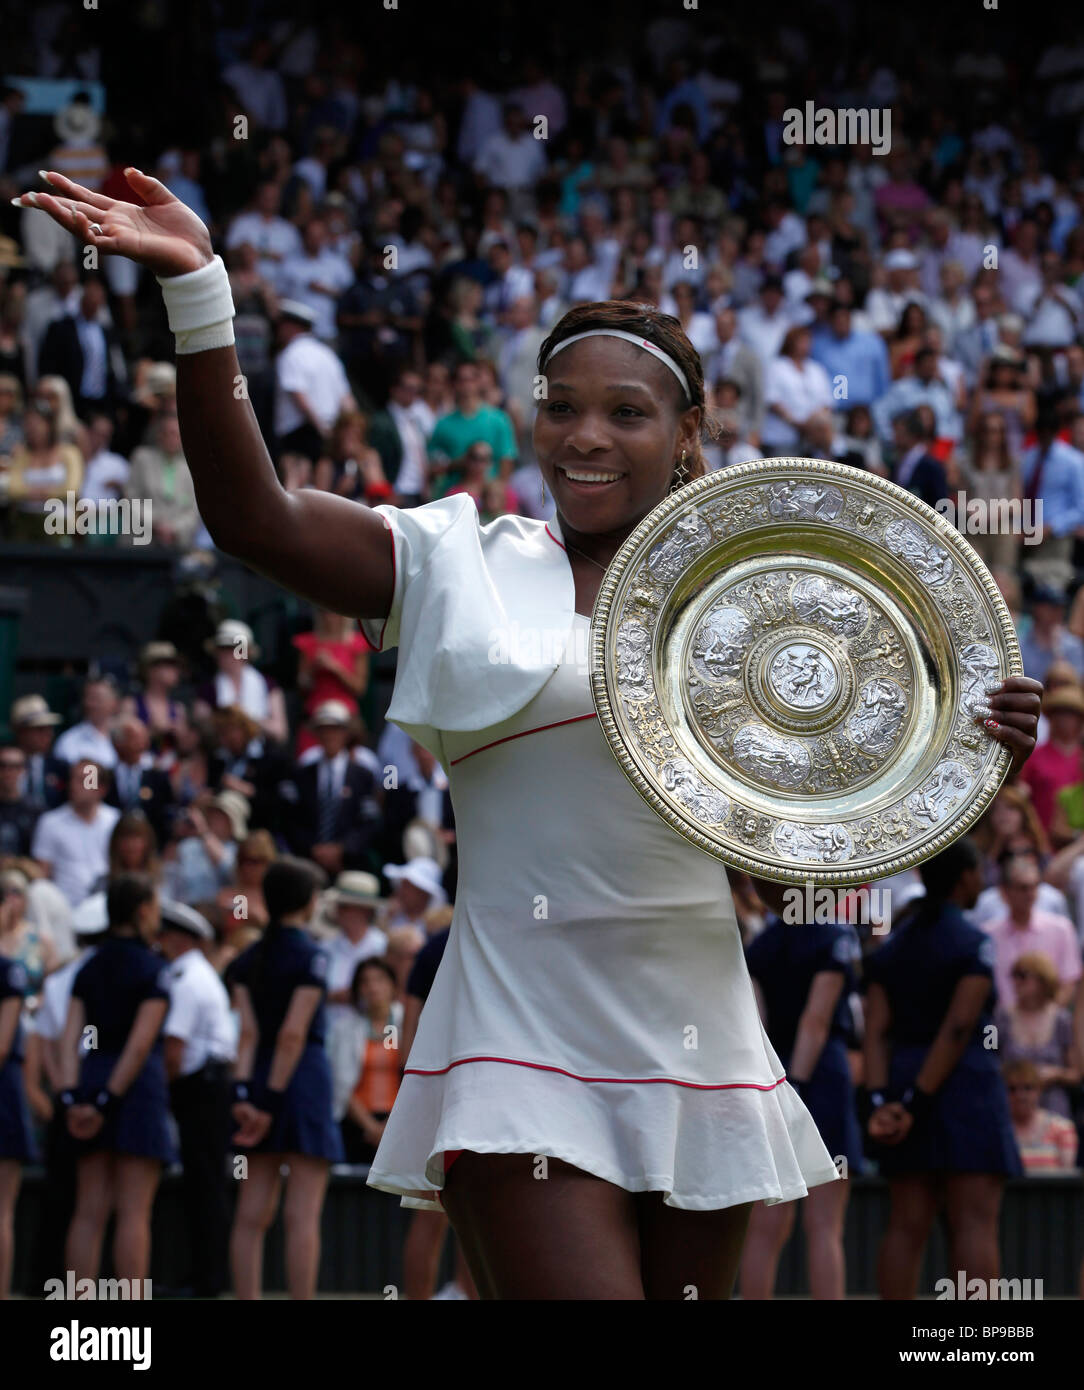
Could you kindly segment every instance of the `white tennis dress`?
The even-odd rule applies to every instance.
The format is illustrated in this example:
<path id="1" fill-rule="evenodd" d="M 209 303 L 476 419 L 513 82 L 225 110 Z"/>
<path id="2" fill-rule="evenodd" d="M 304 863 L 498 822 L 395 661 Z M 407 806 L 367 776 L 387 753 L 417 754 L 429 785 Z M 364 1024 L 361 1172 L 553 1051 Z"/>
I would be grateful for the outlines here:
<path id="1" fill-rule="evenodd" d="M 449 775 L 457 829 L 460 876 L 450 936 L 367 1182 L 402 1196 L 404 1205 L 438 1209 L 447 1150 L 557 1157 L 629 1191 L 659 1190 L 675 1208 L 712 1209 L 755 1200 L 788 1201 L 839 1175 L 808 1112 L 787 1081 L 759 1020 L 724 867 L 673 832 L 632 789 L 606 743 L 593 710 L 588 677 L 589 619 L 574 613 L 574 584 L 558 527 L 516 517 L 480 527 L 473 501 L 460 495 L 410 510 L 380 507 L 396 548 L 396 588 L 389 620 L 363 624 L 374 645 L 401 646 L 390 717 L 433 750 Z M 543 617 L 565 638 L 565 661 L 554 642 L 527 640 Z"/>

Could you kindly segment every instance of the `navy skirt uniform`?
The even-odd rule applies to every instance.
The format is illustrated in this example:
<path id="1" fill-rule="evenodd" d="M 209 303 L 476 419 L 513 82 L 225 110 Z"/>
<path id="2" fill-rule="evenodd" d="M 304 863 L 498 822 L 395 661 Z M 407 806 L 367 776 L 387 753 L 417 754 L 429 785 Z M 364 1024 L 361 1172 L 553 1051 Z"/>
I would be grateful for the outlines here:
<path id="1" fill-rule="evenodd" d="M 994 943 L 982 930 L 969 923 L 958 905 L 943 903 L 935 916 L 921 911 L 894 931 L 889 940 L 866 960 L 865 976 L 885 989 L 891 1013 L 889 1090 L 895 1095 L 913 1084 L 942 1023 L 959 980 L 973 975 L 994 980 Z M 1016 1177 L 1023 1174 L 997 1051 L 983 1044 L 990 1038 L 997 990 L 993 988 L 959 1063 L 936 1093 L 928 1113 L 915 1123 L 903 1143 L 893 1146 L 870 1143 L 868 1151 L 885 1177 L 930 1172 L 974 1172 Z"/>
<path id="2" fill-rule="evenodd" d="M 331 1069 L 325 1046 L 327 955 L 307 932 L 299 928 L 270 925 L 262 939 L 240 955 L 230 968 L 226 979 L 230 985 L 244 985 L 249 992 L 260 1033 L 251 1078 L 255 1094 L 267 1083 L 277 1038 L 297 988 L 315 985 L 323 994 L 312 1019 L 301 1056 L 286 1091 L 280 1111 L 264 1141 L 245 1152 L 284 1154 L 297 1153 L 338 1163 L 345 1158 L 340 1129 L 333 1117 Z"/>
<path id="3" fill-rule="evenodd" d="M 24 1163 L 37 1161 L 38 1156 L 22 1076 L 24 1049 L 23 1020 L 19 1017 L 10 1051 L 0 1068 L 0 1160 L 13 1160 Z M 17 961 L 0 955 L 0 1004 L 13 998 L 22 1001 L 25 997 L 28 983 L 25 968 Z"/>
<path id="4" fill-rule="evenodd" d="M 83 1059 L 80 1077 L 80 1099 L 89 1098 L 106 1085 L 130 1033 L 141 1005 L 148 1000 L 169 1000 L 169 965 L 139 938 L 106 936 L 102 944 L 81 968 L 73 984 L 72 995 L 83 1002 L 87 1026 L 96 1029 L 95 1043 Z M 145 1063 L 107 1121 L 91 1140 L 75 1141 L 78 1154 L 102 1150 L 173 1163 L 179 1159 L 169 1116 L 169 1094 L 164 1062 L 162 1037 L 159 1033 Z"/>
<path id="5" fill-rule="evenodd" d="M 815 975 L 827 971 L 842 975 L 843 986 L 826 1041 L 815 1068 L 801 1090 L 801 1099 L 810 1113 L 825 1144 L 842 1172 L 862 1172 L 865 1163 L 847 1049 L 858 1046 L 848 998 L 856 987 L 856 966 L 862 952 L 854 927 L 846 923 L 787 923 L 774 916 L 746 949 L 747 965 L 762 992 L 766 1013 L 765 1029 L 787 1072 L 801 1019 Z M 846 1170 L 838 1161 L 846 1159 Z"/>

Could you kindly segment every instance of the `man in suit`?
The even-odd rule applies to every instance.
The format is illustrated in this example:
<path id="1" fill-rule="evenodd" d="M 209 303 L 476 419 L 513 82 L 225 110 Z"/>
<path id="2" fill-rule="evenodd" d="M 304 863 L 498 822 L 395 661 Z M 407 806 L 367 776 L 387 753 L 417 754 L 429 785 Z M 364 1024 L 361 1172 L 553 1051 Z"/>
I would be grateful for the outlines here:
<path id="1" fill-rule="evenodd" d="M 433 754 L 416 742 L 411 742 L 411 749 L 417 770 L 398 768 L 397 785 L 384 791 L 380 829 L 376 844 L 383 862 L 399 863 L 414 857 L 418 849 L 410 850 L 404 842 L 409 829 L 424 829 L 433 845 L 424 854 L 437 860 L 444 874 L 444 886 L 450 895 L 454 895 L 455 873 L 455 823 L 447 777 Z"/>
<path id="2" fill-rule="evenodd" d="M 948 495 L 948 485 L 944 465 L 928 451 L 928 445 L 934 436 L 920 408 L 904 411 L 893 418 L 893 430 L 897 452 L 895 467 L 892 480 L 918 497 L 932 507 Z"/>
<path id="3" fill-rule="evenodd" d="M 117 754 L 117 763 L 113 770 L 112 784 L 104 801 L 124 813 L 138 812 L 144 815 L 154 831 L 160 849 L 164 848 L 170 834 L 174 799 L 170 780 L 166 773 L 154 768 L 149 755 L 150 735 L 148 727 L 133 715 L 122 717 L 114 726 L 112 735 Z"/>
<path id="4" fill-rule="evenodd" d="M 35 694 L 23 697 L 13 703 L 10 718 L 15 741 L 26 757 L 25 779 L 22 793 L 39 811 L 54 809 L 66 800 L 69 777 L 68 765 L 51 752 L 57 724 L 61 723 L 61 717 L 50 710 L 44 697 Z"/>
<path id="5" fill-rule="evenodd" d="M 349 748 L 353 719 L 350 709 L 342 701 L 330 700 L 318 705 L 311 718 L 311 727 L 321 747 L 321 757 L 306 764 L 296 764 L 292 778 L 279 784 L 279 793 L 286 804 L 283 817 L 286 837 L 293 853 L 313 860 L 329 874 L 336 875 L 344 869 L 365 868 L 369 861 L 368 851 L 381 825 L 374 773 L 351 759 Z"/>
<path id="6" fill-rule="evenodd" d="M 40 351 L 38 365 L 39 375 L 60 375 L 70 387 L 77 414 L 86 419 L 93 409 L 111 414 L 126 374 L 123 354 L 112 326 L 106 322 L 106 294 L 102 281 L 96 276 L 88 276 L 84 282 L 78 308 L 74 313 L 62 315 L 48 326 Z"/>
<path id="7" fill-rule="evenodd" d="M 386 478 L 393 480 L 397 506 L 415 506 L 426 500 L 428 465 L 425 436 L 410 408 L 422 393 L 422 379 L 418 372 L 410 366 L 402 366 L 397 371 L 389 392 L 388 402 L 384 409 L 374 412 L 369 425 L 369 442 L 379 453 Z"/>

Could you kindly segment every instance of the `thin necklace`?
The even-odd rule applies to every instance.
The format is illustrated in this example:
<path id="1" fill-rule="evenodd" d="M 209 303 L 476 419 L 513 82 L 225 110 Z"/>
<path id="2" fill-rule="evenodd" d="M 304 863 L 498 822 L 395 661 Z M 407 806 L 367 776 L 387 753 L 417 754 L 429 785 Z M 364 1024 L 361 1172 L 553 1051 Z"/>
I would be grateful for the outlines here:
<path id="1" fill-rule="evenodd" d="M 566 541 L 566 547 L 586 559 L 605 573 L 608 567 L 595 560 L 570 542 Z"/>

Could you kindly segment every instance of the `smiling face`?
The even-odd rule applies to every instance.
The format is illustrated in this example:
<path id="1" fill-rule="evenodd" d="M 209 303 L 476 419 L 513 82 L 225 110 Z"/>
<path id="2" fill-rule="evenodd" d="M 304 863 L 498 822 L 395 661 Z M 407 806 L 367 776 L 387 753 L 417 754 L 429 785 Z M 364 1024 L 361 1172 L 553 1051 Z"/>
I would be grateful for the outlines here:
<path id="1" fill-rule="evenodd" d="M 682 391 L 672 372 L 642 348 L 621 339 L 595 337 L 577 343 L 553 355 L 547 365 L 548 396 L 538 408 L 532 440 L 546 484 L 551 490 L 562 525 L 574 534 L 610 534 L 622 539 L 666 495 L 682 450 L 695 454 L 700 418 L 699 407 L 682 408 Z"/>

